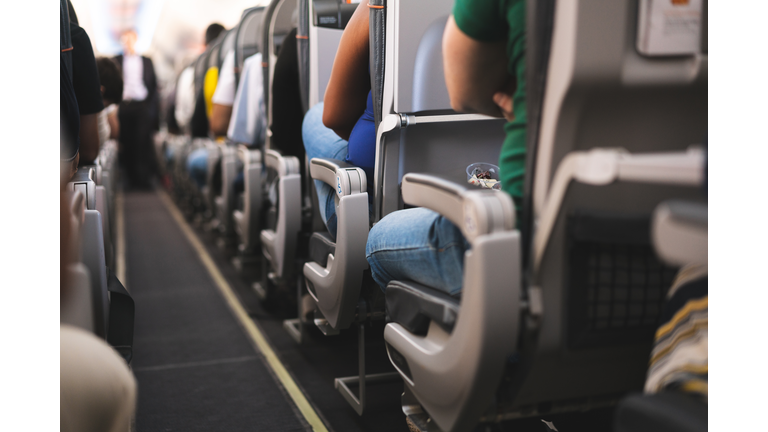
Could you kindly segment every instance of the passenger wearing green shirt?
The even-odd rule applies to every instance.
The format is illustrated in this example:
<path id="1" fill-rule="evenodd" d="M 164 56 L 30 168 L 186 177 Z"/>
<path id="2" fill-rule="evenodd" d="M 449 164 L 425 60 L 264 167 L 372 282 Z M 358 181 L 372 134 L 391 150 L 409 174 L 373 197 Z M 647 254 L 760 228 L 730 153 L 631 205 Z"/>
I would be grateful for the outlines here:
<path id="1" fill-rule="evenodd" d="M 526 145 L 525 36 L 525 0 L 457 0 L 447 23 L 443 39 L 443 53 L 446 84 L 453 109 L 460 112 L 484 114 L 508 119 L 505 125 L 506 137 L 502 145 L 499 163 L 502 190 L 512 196 L 519 214 L 522 200 Z M 391 280 L 409 280 L 439 289 L 451 295 L 459 294 L 462 286 L 464 253 L 470 246 L 457 227 L 435 212 L 421 207 L 394 212 L 386 216 L 370 230 L 366 250 L 366 256 L 374 279 L 383 290 Z"/>

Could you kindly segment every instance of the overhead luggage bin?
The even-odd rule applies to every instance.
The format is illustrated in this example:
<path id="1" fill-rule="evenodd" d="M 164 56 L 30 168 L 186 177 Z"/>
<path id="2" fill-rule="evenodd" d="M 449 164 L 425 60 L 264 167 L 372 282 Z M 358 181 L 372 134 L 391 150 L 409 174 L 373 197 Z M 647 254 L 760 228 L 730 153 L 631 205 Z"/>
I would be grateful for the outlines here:
<path id="1" fill-rule="evenodd" d="M 658 260 L 652 248 L 652 214 L 659 204 L 676 198 L 698 203 L 705 165 L 703 152 L 695 145 L 704 139 L 707 129 L 707 54 L 700 51 L 689 56 L 650 58 L 639 55 L 635 45 L 638 15 L 638 2 L 609 0 L 560 2 L 535 0 L 527 1 L 528 158 L 521 230 L 506 228 L 515 224 L 512 212 L 498 230 L 476 237 L 468 228 L 467 211 L 475 221 L 495 221 L 499 206 L 470 210 L 456 204 L 457 189 L 432 176 L 406 175 L 403 180 L 403 201 L 434 209 L 458 225 L 472 246 L 466 254 L 462 296 L 453 326 L 434 317 L 434 310 L 447 310 L 444 299 L 405 281 L 396 282 L 424 298 L 416 321 L 413 311 L 396 310 L 384 333 L 390 358 L 407 385 L 402 408 L 424 431 L 429 426 L 444 431 L 469 431 L 478 423 L 580 410 L 615 404 L 625 393 L 643 389 L 652 339 L 666 293 L 676 269 Z M 680 219 L 661 207 L 658 221 Z M 478 260 L 489 248 L 507 244 Z M 398 306 L 388 293 L 387 302 Z M 657 229 L 670 229 L 662 223 Z"/>

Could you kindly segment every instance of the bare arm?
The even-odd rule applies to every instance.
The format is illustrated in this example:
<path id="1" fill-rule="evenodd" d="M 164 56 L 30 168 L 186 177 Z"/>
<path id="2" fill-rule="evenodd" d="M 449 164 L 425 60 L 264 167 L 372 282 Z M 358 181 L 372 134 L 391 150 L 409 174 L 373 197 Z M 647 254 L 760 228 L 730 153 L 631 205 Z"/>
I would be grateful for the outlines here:
<path id="1" fill-rule="evenodd" d="M 330 79 L 324 97 L 323 124 L 342 138 L 348 139 L 355 124 L 365 110 L 368 92 L 370 91 L 370 80 L 368 72 L 369 52 L 369 19 L 368 0 L 363 0 L 358 6 L 346 27 L 342 36 L 334 62 Z"/>
<path id="2" fill-rule="evenodd" d="M 514 79 L 507 72 L 507 59 L 504 41 L 494 42 L 481 42 L 471 38 L 460 30 L 451 15 L 447 23 L 443 38 L 444 74 L 452 108 L 459 112 L 478 113 L 496 117 L 508 117 L 505 109 L 500 109 L 499 103 L 509 103 L 509 115 L 511 115 L 511 98 L 503 99 L 503 95 L 511 95 L 515 87 Z"/>
<path id="3" fill-rule="evenodd" d="M 231 116 L 232 115 L 233 107 L 228 105 L 222 105 L 214 103 L 213 105 L 210 123 L 211 130 L 215 136 L 225 136 L 227 133 Z"/>
<path id="4" fill-rule="evenodd" d="M 107 117 L 108 123 L 110 127 L 110 134 L 109 139 L 118 139 L 119 137 L 120 127 L 117 110 L 113 110 Z"/>
<path id="5" fill-rule="evenodd" d="M 93 114 L 80 115 L 80 133 L 79 131 L 80 142 L 79 153 L 81 165 L 89 165 L 93 163 L 98 156 L 100 144 L 98 130 L 98 113 Z"/>

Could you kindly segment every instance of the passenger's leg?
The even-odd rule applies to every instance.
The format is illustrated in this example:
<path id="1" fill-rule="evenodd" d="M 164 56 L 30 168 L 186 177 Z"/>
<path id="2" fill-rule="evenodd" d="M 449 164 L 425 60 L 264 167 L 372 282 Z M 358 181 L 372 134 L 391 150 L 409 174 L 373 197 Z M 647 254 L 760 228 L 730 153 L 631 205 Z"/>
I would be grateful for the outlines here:
<path id="1" fill-rule="evenodd" d="M 383 290 L 391 280 L 410 280 L 454 295 L 462 289 L 464 252 L 470 247 L 457 227 L 436 212 L 422 208 L 414 208 L 391 213 L 378 222 L 370 231 L 366 247 L 366 256 L 374 279 Z"/>
<path id="2" fill-rule="evenodd" d="M 135 409 L 136 397 L 136 382 L 125 362 L 112 348 L 92 334 L 72 326 L 62 325 L 60 329 L 60 431 L 65 432 L 127 432 Z"/>
<path id="3" fill-rule="evenodd" d="M 323 103 L 321 102 L 310 109 L 305 116 L 302 126 L 302 135 L 307 156 L 310 160 L 317 157 L 322 158 L 330 158 L 342 160 L 346 158 L 348 143 L 333 132 L 322 123 Z M 332 187 L 316 179 L 315 186 L 317 191 L 319 204 L 321 208 L 320 214 L 330 234 L 335 238 L 336 234 L 336 220 L 334 196 L 335 192 Z"/>
<path id="4" fill-rule="evenodd" d="M 207 148 L 199 148 L 191 153 L 188 157 L 187 162 L 187 169 L 190 177 L 201 190 L 205 186 L 207 178 L 208 152 Z"/>

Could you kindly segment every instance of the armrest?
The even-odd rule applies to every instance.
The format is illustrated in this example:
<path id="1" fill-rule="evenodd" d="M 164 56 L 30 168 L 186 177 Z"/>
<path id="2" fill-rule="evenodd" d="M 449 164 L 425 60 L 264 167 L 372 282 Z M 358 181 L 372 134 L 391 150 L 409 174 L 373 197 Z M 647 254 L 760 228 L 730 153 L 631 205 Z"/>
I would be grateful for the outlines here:
<path id="1" fill-rule="evenodd" d="M 441 214 L 459 227 L 467 240 L 471 242 L 479 236 L 501 231 L 513 230 L 515 226 L 515 211 L 512 199 L 508 194 L 499 191 L 477 189 L 455 183 L 432 175 L 413 173 L 408 173 L 403 177 L 402 186 L 403 201 L 408 204 L 428 208 Z"/>
<path id="2" fill-rule="evenodd" d="M 322 181 L 334 188 L 339 198 L 359 193 L 363 193 L 367 191 L 367 177 L 362 169 L 339 160 L 327 158 L 313 158 L 310 162 L 310 174 L 313 179 Z"/>
<path id="3" fill-rule="evenodd" d="M 237 148 L 238 152 L 238 156 L 242 162 L 246 165 L 261 162 L 261 151 L 258 149 L 251 149 L 244 145 L 239 145 Z"/>
<path id="4" fill-rule="evenodd" d="M 705 204 L 673 200 L 662 202 L 655 210 L 652 222 L 652 242 L 657 253 L 662 260 L 673 265 L 703 264 L 708 262 L 708 206 Z"/>
<path id="5" fill-rule="evenodd" d="M 93 211 L 96 207 L 96 194 L 95 189 L 96 185 L 95 180 L 95 170 L 93 166 L 84 166 L 78 168 L 78 170 L 69 182 L 69 187 L 71 191 L 80 191 L 85 198 L 86 208 Z"/>
<path id="6" fill-rule="evenodd" d="M 291 156 L 284 156 L 274 150 L 266 150 L 266 156 L 265 163 L 267 167 L 276 171 L 280 177 L 282 177 L 291 174 L 298 174 L 300 171 L 300 167 L 298 158 Z"/>

